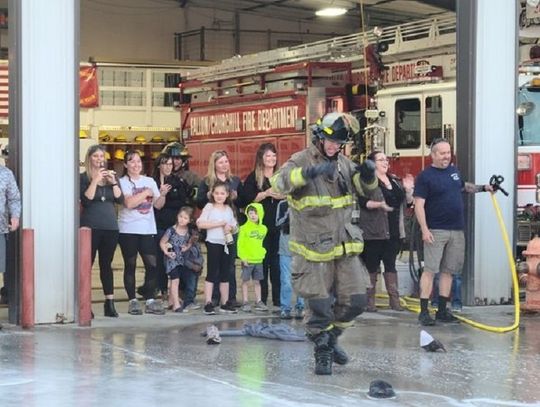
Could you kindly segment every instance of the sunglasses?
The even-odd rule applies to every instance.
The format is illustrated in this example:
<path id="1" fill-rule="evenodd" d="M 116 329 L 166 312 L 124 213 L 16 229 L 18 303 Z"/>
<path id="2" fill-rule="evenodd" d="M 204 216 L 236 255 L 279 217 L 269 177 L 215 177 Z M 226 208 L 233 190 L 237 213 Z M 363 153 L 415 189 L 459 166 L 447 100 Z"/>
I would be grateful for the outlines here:
<path id="1" fill-rule="evenodd" d="M 449 143 L 448 139 L 442 138 L 437 138 L 433 140 L 430 145 L 430 150 L 434 150 L 432 149 L 437 145 L 441 143 Z"/>

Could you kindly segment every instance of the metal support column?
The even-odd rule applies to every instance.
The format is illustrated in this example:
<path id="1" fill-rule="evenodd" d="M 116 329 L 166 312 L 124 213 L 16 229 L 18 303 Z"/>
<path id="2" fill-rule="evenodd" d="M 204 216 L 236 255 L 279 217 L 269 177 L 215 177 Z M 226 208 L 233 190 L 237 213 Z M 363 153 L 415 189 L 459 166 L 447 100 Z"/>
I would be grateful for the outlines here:
<path id="1" fill-rule="evenodd" d="M 505 189 L 511 193 L 509 197 L 497 194 L 505 224 L 508 230 L 510 242 L 513 242 L 513 224 L 515 212 L 515 195 L 516 125 L 517 33 L 516 29 L 517 13 L 517 3 L 513 1 L 497 2 L 486 0 L 457 1 L 457 51 L 458 55 L 457 78 L 457 146 L 458 166 L 465 180 L 479 184 L 486 184 L 493 173 L 505 176 Z M 506 253 L 494 210 L 488 193 L 467 197 L 466 234 L 466 262 L 464 270 L 465 303 L 471 305 L 477 299 L 487 299 L 489 303 L 498 303 L 501 298 L 508 299 L 511 294 L 511 278 Z"/>
<path id="2" fill-rule="evenodd" d="M 14 126 L 10 128 L 10 138 L 16 141 L 14 154 L 18 164 L 23 203 L 22 228 L 34 230 L 35 242 L 35 323 L 53 323 L 59 317 L 68 322 L 75 321 L 76 296 L 75 292 L 77 263 L 78 193 L 79 61 L 78 53 L 79 41 L 79 0 L 58 0 L 45 2 L 41 0 L 10 0 L 10 15 L 16 15 L 16 24 L 10 50 L 10 85 L 13 90 L 10 96 L 10 121 Z"/>

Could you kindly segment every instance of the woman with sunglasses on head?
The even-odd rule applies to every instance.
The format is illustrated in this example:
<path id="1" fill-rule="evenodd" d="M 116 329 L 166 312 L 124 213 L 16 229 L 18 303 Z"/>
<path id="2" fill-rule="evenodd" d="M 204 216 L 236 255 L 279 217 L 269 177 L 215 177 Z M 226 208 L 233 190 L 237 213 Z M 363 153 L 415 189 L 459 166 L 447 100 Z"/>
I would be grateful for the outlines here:
<path id="1" fill-rule="evenodd" d="M 364 234 L 364 250 L 361 255 L 370 276 L 371 286 L 367 291 L 368 297 L 367 312 L 376 312 L 375 301 L 376 284 L 381 260 L 385 266 L 383 275 L 389 298 L 389 304 L 392 310 L 403 311 L 399 301 L 398 280 L 396 267 L 396 259 L 401 247 L 402 240 L 405 236 L 404 219 L 404 210 L 405 204 L 411 204 L 414 184 L 414 178 L 409 173 L 402 181 L 389 173 L 389 160 L 383 152 L 374 151 L 367 158 L 375 163 L 375 174 L 378 180 L 379 188 L 375 195 L 369 198 L 359 197 L 359 204 L 361 209 L 360 224 Z"/>
<path id="2" fill-rule="evenodd" d="M 241 195 L 242 185 L 240 178 L 232 174 L 229 158 L 227 152 L 223 150 L 217 150 L 212 153 L 209 159 L 208 169 L 207 174 L 199 186 L 196 199 L 197 206 L 202 210 L 210 200 L 212 190 L 216 182 L 220 182 L 225 183 L 229 191 L 233 209 L 237 218 L 238 216 L 238 197 Z M 237 232 L 234 236 L 234 240 L 233 244 L 229 245 L 230 261 L 229 300 L 230 305 L 238 308 L 242 305 L 236 299 L 237 290 L 236 279 Z M 218 304 L 220 295 L 217 285 L 214 288 L 213 303 Z"/>
<path id="3" fill-rule="evenodd" d="M 80 217 L 80 226 L 92 228 L 91 256 L 93 265 L 96 256 L 99 252 L 99 260 L 100 278 L 105 296 L 104 315 L 108 317 L 118 317 L 114 302 L 114 282 L 113 271 L 111 266 L 118 240 L 119 230 L 116 215 L 115 204 L 122 204 L 124 198 L 114 171 L 108 171 L 105 155 L 105 147 L 98 145 L 92 145 L 88 150 L 85 159 L 85 172 L 80 175 L 80 197 L 82 209 Z"/>
<path id="4" fill-rule="evenodd" d="M 154 300 L 156 279 L 156 261 L 157 251 L 154 239 L 157 232 L 153 207 L 160 209 L 165 205 L 165 197 L 172 187 L 165 183 L 159 188 L 153 179 L 142 174 L 143 165 L 138 151 L 126 151 L 124 159 L 124 176 L 118 180 L 125 198 L 124 204 L 119 213 L 119 242 L 124 262 L 124 284 L 129 300 L 128 313 L 134 315 L 142 315 L 142 310 L 135 295 L 136 278 L 135 277 L 137 254 L 141 255 L 145 268 L 145 284 L 142 294 L 146 301 L 145 313 L 164 314 L 162 303 Z"/>

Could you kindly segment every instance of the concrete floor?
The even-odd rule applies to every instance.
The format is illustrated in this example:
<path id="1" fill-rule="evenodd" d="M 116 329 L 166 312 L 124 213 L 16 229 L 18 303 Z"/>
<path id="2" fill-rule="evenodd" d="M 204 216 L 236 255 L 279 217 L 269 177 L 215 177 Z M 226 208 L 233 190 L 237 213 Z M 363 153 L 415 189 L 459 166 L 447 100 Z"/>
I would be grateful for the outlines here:
<path id="1" fill-rule="evenodd" d="M 91 328 L 80 328 L 74 325 L 39 326 L 29 332 L 6 324 L 0 334 L 0 406 L 152 406 L 170 404 L 185 406 L 364 406 L 507 406 L 540 405 L 540 317 L 524 317 L 521 329 L 516 333 L 498 334 L 482 331 L 463 324 L 431 327 L 428 331 L 446 345 L 448 353 L 428 353 L 419 347 L 419 327 L 415 314 L 408 312 L 381 311 L 376 314 L 363 314 L 343 336 L 341 342 L 353 360 L 346 366 L 335 366 L 333 375 L 322 377 L 313 375 L 312 346 L 307 342 L 288 342 L 250 337 L 224 337 L 220 345 L 207 345 L 201 335 L 208 323 L 216 324 L 220 329 L 239 328 L 244 324 L 260 320 L 280 323 L 279 318 L 251 314 L 205 316 L 201 313 L 131 316 L 125 313 L 128 304 L 121 302 L 119 319 L 102 317 L 102 304 L 94 304 L 95 319 Z M 505 326 L 513 322 L 512 306 L 465 308 L 464 314 L 484 323 Z M 373 401 L 365 398 L 369 383 L 375 379 L 382 379 L 392 384 L 398 396 L 394 401 Z M 302 322 L 293 320 L 287 322 L 302 333 Z"/>

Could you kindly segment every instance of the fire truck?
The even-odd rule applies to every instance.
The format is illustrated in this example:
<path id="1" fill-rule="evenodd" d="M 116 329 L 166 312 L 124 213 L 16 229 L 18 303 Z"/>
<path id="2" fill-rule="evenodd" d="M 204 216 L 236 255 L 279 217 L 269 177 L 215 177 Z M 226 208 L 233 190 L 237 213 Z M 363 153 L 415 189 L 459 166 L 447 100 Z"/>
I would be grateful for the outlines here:
<path id="1" fill-rule="evenodd" d="M 385 28 L 383 32 L 365 32 L 307 44 L 230 58 L 217 65 L 190 71 L 180 85 L 181 101 L 181 127 L 182 137 L 192 157 L 190 161 L 191 169 L 201 174 L 206 173 L 209 155 L 216 150 L 226 150 L 229 155 L 233 172 L 242 178 L 252 171 L 257 147 L 264 142 L 272 142 L 277 148 L 280 163 L 286 160 L 291 154 L 304 148 L 311 142 L 310 125 L 327 112 L 349 112 L 357 116 L 367 129 L 365 135 L 355 141 L 356 151 L 365 153 L 384 139 L 377 139 L 376 124 L 379 114 L 374 107 L 378 79 L 386 73 L 379 54 L 384 52 L 385 58 L 399 61 L 436 55 L 455 54 L 455 15 L 450 14 L 434 18 Z M 390 64 L 388 74 L 405 75 L 409 67 Z"/>
<path id="2" fill-rule="evenodd" d="M 276 146 L 280 161 L 287 159 L 291 154 L 304 148 L 307 142 L 308 125 L 329 111 L 345 111 L 360 109 L 360 105 L 350 104 L 347 91 L 351 75 L 351 64 L 331 62 L 302 62 L 278 66 L 256 76 L 248 75 L 205 83 L 197 80 L 180 84 L 183 98 L 187 94 L 191 95 L 189 103 L 182 105 L 182 135 L 192 157 L 190 161 L 191 170 L 205 175 L 210 154 L 216 150 L 226 150 L 229 155 L 233 172 L 243 178 L 253 170 L 255 155 L 259 145 L 265 142 L 271 142 Z"/>

